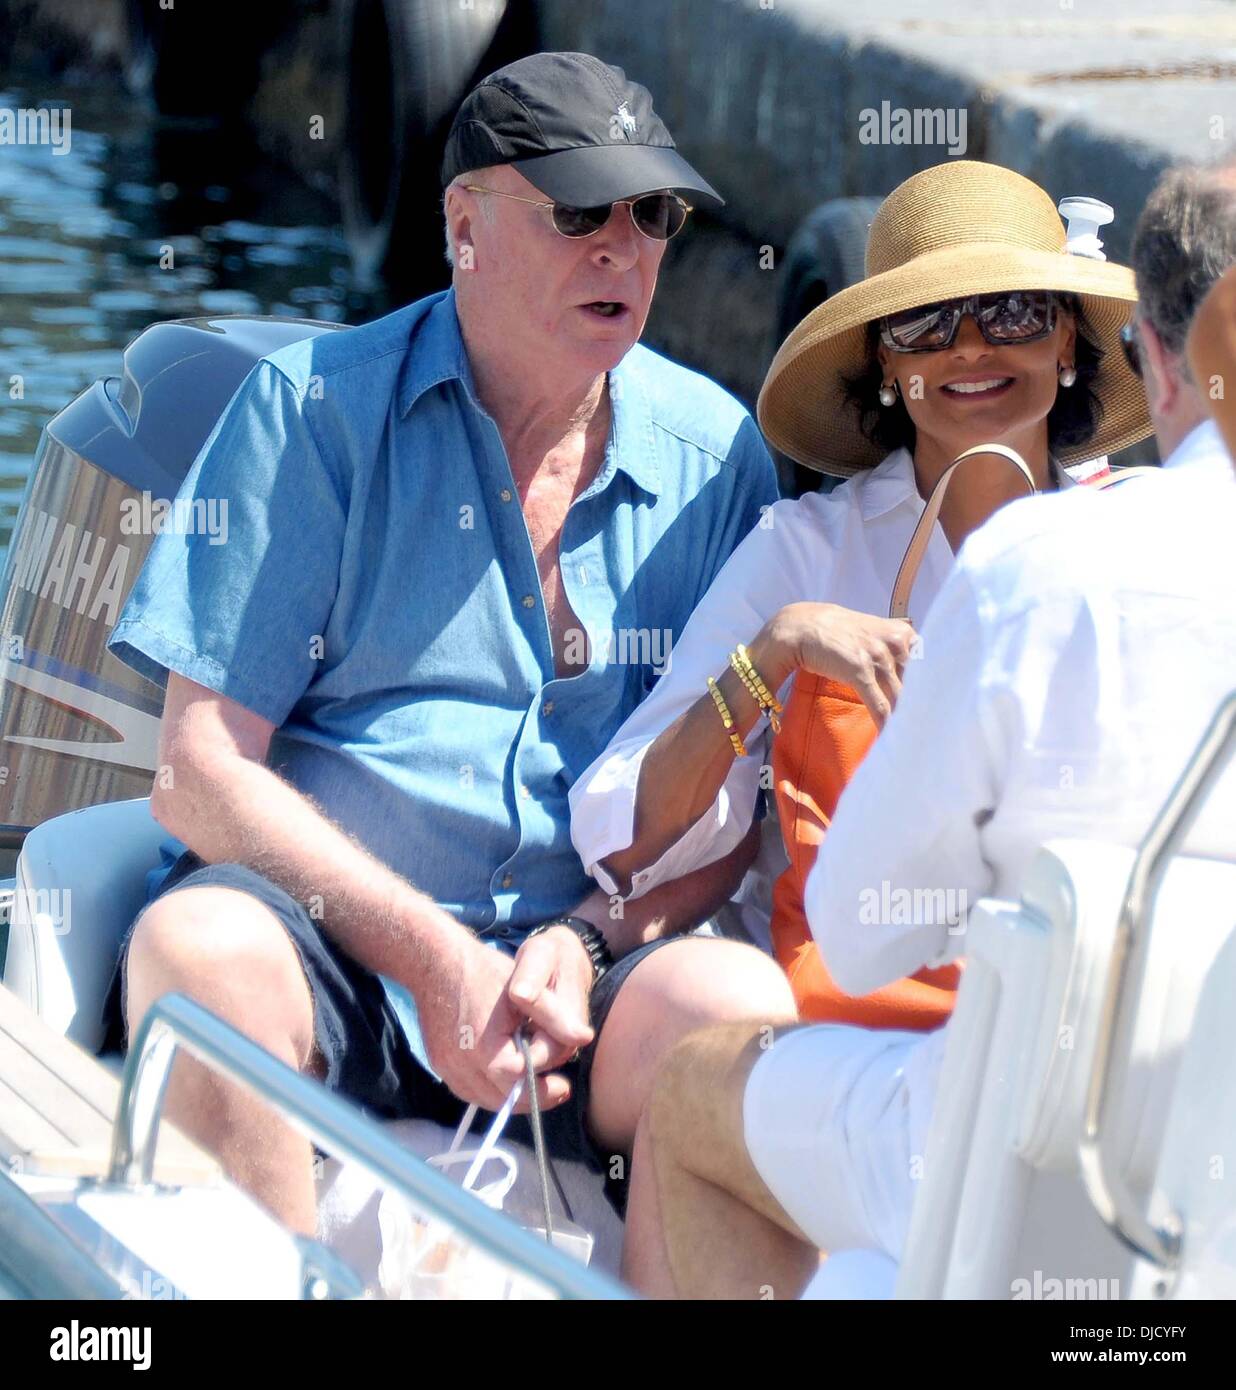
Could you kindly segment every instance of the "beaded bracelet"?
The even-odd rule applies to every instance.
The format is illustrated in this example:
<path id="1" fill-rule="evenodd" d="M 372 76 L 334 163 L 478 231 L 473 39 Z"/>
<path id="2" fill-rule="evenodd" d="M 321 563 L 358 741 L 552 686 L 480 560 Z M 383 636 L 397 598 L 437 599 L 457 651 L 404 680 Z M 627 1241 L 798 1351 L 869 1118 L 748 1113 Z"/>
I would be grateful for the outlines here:
<path id="1" fill-rule="evenodd" d="M 762 714 L 767 714 L 769 722 L 774 734 L 779 733 L 781 728 L 780 714 L 784 707 L 769 690 L 754 666 L 745 645 L 739 643 L 729 659 L 731 666 L 739 676 L 748 692 L 759 707 Z"/>
<path id="2" fill-rule="evenodd" d="M 748 754 L 741 737 L 735 730 L 735 724 L 726 701 L 714 678 L 710 676 L 707 680 L 709 692 L 719 713 L 736 756 L 744 757 Z"/>

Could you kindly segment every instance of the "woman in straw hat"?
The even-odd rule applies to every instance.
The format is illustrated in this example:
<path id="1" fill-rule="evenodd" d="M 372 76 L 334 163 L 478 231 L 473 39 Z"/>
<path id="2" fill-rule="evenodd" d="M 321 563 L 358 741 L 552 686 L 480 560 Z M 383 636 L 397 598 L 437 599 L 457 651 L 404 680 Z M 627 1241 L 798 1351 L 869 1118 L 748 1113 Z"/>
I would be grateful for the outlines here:
<path id="1" fill-rule="evenodd" d="M 858 1000 L 835 988 L 805 925 L 801 891 L 839 794 L 896 701 L 914 639 L 911 624 L 882 617 L 932 489 L 959 454 L 977 445 L 1000 444 L 1022 456 L 1039 491 L 1076 485 L 1066 468 L 1127 446 L 1151 432 L 1145 398 L 1118 338 L 1136 297 L 1132 271 L 1102 259 L 1096 239 L 1072 249 L 1051 198 L 1028 178 L 997 166 L 957 160 L 917 173 L 891 193 L 872 220 L 864 280 L 829 299 L 797 326 L 776 354 L 760 395 L 758 416 L 769 441 L 802 464 L 848 480 L 835 490 L 777 503 L 731 557 L 683 632 L 666 675 L 572 790 L 572 835 L 583 862 L 608 891 L 638 894 L 728 854 L 749 833 L 759 789 L 767 786 L 767 727 L 774 729 L 773 780 L 789 862 L 774 891 L 772 946 L 791 979 L 802 1016 L 880 1027 L 933 1029 L 949 1015 L 957 978 L 955 967 L 926 972 Z M 1026 482 L 1006 460 L 986 453 L 961 464 L 932 524 L 917 533 L 924 543 L 910 612 L 923 619 L 964 538 L 1004 503 L 1026 493 Z"/>

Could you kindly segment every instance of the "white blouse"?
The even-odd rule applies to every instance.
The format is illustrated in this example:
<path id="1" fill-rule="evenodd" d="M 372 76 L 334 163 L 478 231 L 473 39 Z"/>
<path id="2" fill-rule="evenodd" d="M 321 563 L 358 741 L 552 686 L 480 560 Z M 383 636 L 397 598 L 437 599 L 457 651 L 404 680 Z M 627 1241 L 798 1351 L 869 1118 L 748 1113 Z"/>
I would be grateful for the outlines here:
<path id="1" fill-rule="evenodd" d="M 825 602 L 868 613 L 886 615 L 899 566 L 925 504 L 916 488 L 911 453 L 899 448 L 871 470 L 857 474 L 828 493 L 813 493 L 776 503 L 735 550 L 686 625 L 656 686 L 570 790 L 572 840 L 587 872 L 611 895 L 619 891 L 600 861 L 631 846 L 640 767 L 650 745 L 706 691 L 706 679 L 723 671 L 737 642 L 749 642 L 780 608 L 795 601 Z M 633 875 L 632 898 L 725 856 L 741 842 L 751 823 L 763 768 L 768 760 L 768 726 L 762 723 L 745 739 L 748 756 L 736 759 L 714 803 L 656 863 Z M 920 626 L 952 566 L 953 554 L 938 521 L 931 536 L 910 601 L 910 615 Z M 1076 477 L 1057 467 L 1060 488 L 1076 486 Z M 1073 474 L 1094 473 L 1097 464 L 1087 464 Z"/>

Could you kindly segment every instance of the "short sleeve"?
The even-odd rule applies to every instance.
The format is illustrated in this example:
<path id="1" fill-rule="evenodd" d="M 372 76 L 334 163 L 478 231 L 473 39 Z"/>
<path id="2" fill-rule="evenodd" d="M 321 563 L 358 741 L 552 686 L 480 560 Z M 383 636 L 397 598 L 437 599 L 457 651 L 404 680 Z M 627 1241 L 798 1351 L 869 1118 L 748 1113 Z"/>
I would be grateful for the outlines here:
<path id="1" fill-rule="evenodd" d="M 313 405 L 275 365 L 260 361 L 234 396 L 185 479 L 173 505 L 159 519 L 157 503 L 149 508 L 156 537 L 108 645 L 117 657 L 162 687 L 173 671 L 234 700 L 276 725 L 283 724 L 320 667 L 324 636 L 338 587 L 348 494 L 344 473 L 323 456 L 307 413 Z"/>
<path id="2" fill-rule="evenodd" d="M 779 498 L 776 470 L 756 424 L 748 415 L 735 437 L 728 460 L 738 473 L 737 505 L 726 509 L 718 520 L 716 543 L 712 549 L 710 565 L 694 577 L 697 585 L 696 604 L 700 602 L 737 547 L 762 521 Z"/>

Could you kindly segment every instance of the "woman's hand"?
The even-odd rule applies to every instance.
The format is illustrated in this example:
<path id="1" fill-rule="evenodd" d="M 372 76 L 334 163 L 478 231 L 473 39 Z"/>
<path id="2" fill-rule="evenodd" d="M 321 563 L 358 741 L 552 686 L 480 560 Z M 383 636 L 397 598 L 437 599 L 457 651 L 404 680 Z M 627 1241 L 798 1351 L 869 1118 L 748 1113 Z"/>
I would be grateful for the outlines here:
<path id="1" fill-rule="evenodd" d="M 1230 454 L 1236 460 L 1236 267 L 1231 267 L 1214 285 L 1196 311 L 1186 345 L 1190 367 L 1196 385 L 1220 429 Z"/>
<path id="2" fill-rule="evenodd" d="M 916 633 L 907 621 L 881 618 L 830 604 L 801 602 L 783 607 L 765 626 L 750 647 L 751 661 L 774 693 L 794 671 L 800 668 L 851 685 L 866 705 L 878 728 L 882 728 L 900 693 L 903 670 L 911 655 Z"/>

